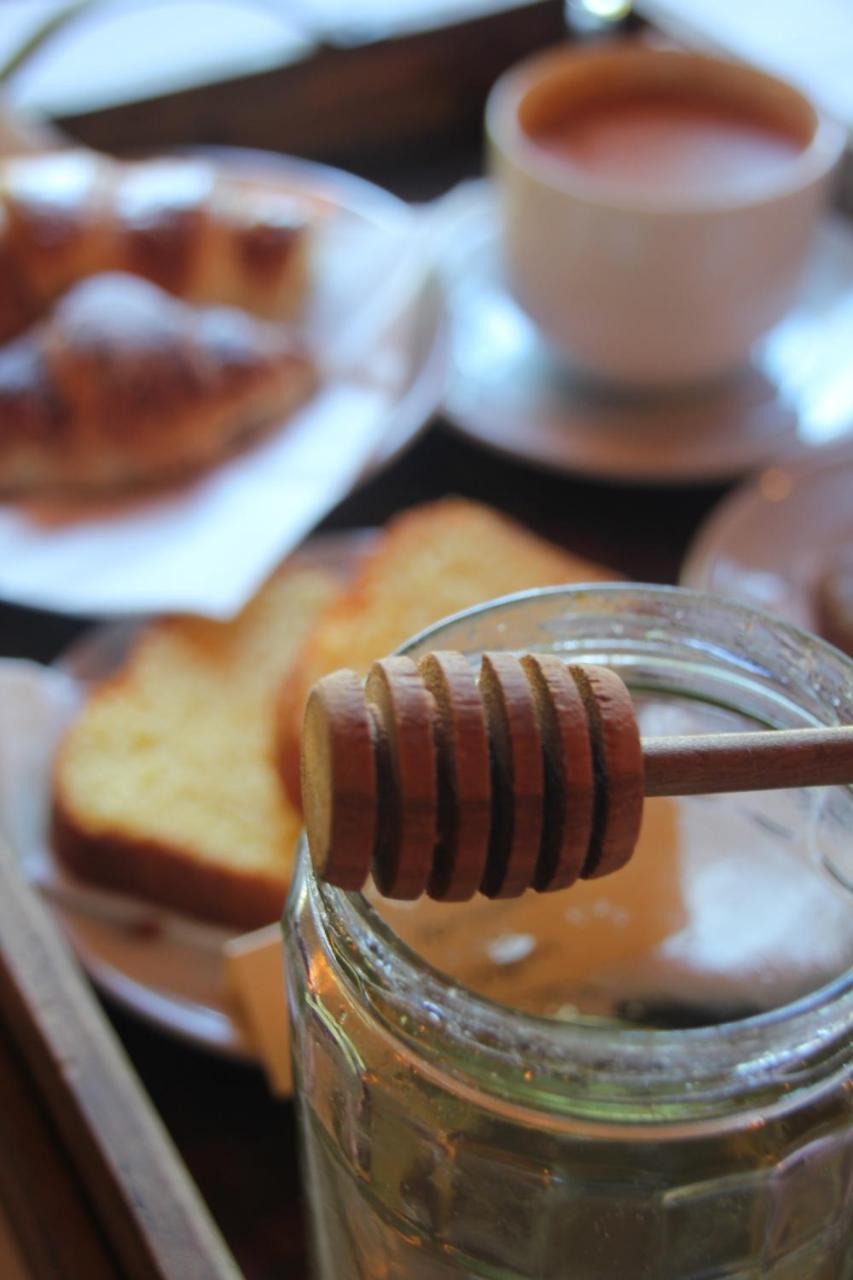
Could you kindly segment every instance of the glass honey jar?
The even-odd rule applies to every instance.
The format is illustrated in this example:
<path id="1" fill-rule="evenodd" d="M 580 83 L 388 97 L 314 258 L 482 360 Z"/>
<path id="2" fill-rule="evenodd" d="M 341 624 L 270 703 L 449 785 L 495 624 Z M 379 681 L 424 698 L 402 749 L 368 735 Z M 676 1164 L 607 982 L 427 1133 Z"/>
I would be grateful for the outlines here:
<path id="1" fill-rule="evenodd" d="M 513 1280 L 851 1280 L 853 1271 L 853 790 L 837 787 L 648 801 L 639 847 L 628 869 L 560 892 L 500 901 L 389 903 L 319 883 L 303 850 L 287 913 L 288 980 L 295 1069 L 319 1280 L 432 1280 L 469 1277 Z M 548 652 L 615 667 L 631 689 L 644 735 L 853 723 L 853 663 L 831 647 L 757 611 L 675 588 L 609 586 L 528 592 L 461 614 L 417 638 L 403 650 L 415 657 L 430 650 Z"/>

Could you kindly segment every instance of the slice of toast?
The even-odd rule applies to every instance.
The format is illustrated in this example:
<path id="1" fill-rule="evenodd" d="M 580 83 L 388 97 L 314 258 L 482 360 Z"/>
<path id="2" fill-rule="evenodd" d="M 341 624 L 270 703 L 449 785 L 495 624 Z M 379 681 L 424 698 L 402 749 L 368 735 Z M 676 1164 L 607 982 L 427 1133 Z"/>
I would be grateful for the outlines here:
<path id="1" fill-rule="evenodd" d="M 535 587 L 613 579 L 615 573 L 550 544 L 490 507 L 462 499 L 450 498 L 413 508 L 389 522 L 354 580 L 323 613 L 289 671 L 279 693 L 277 749 L 278 766 L 290 801 L 300 805 L 299 744 L 305 701 L 313 682 L 334 669 L 348 667 L 364 674 L 375 659 L 385 656 L 418 631 L 457 611 L 509 593 Z"/>
<path id="2" fill-rule="evenodd" d="M 339 588 L 336 578 L 313 569 L 286 568 L 274 576 L 237 618 L 225 624 L 191 617 L 156 621 L 143 631 L 121 669 L 95 690 L 61 744 L 54 771 L 52 823 L 55 850 L 62 862 L 81 878 L 152 901 L 191 916 L 246 929 L 272 922 L 281 914 L 302 819 L 282 794 L 274 769 L 274 691 L 317 616 Z"/>

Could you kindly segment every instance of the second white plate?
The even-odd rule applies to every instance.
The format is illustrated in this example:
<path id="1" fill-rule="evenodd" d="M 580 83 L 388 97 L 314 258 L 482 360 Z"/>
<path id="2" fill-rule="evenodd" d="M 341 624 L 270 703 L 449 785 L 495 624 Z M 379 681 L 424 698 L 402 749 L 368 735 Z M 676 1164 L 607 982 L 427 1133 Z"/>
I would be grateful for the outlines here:
<path id="1" fill-rule="evenodd" d="M 814 587 L 823 568 L 844 543 L 853 544 L 853 442 L 818 453 L 799 462 L 767 468 L 724 500 L 712 512 L 688 551 L 681 574 L 681 584 L 756 605 L 812 632 L 818 628 L 814 604 Z"/>

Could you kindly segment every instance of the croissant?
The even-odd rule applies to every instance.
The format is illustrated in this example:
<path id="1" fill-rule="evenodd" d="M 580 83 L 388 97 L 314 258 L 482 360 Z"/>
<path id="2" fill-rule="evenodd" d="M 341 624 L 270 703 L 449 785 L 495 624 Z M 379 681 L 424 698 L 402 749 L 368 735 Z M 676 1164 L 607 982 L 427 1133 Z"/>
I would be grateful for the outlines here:
<path id="1" fill-rule="evenodd" d="M 274 426 L 312 393 L 315 381 L 314 365 L 287 327 L 260 320 L 234 307 L 189 305 L 134 275 L 102 274 L 78 283 L 54 305 L 47 317 L 0 349 L 0 491 L 12 497 L 53 491 L 103 492 L 179 479 L 226 456 L 245 441 Z"/>
<path id="2" fill-rule="evenodd" d="M 304 199 L 270 190 L 223 173 L 204 160 L 175 158 L 125 163 L 85 150 L 15 157 L 0 165 L 0 342 L 19 333 L 75 282 L 101 272 L 124 271 L 147 279 L 176 296 L 199 303 L 226 303 L 268 318 L 293 317 L 305 294 L 309 210 Z"/>

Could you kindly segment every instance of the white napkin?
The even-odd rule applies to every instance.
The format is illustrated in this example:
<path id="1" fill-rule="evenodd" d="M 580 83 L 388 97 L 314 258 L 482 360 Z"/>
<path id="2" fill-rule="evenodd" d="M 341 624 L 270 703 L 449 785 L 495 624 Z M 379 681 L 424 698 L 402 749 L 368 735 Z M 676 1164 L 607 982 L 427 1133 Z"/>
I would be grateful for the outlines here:
<path id="1" fill-rule="evenodd" d="M 393 410 L 411 375 L 411 347 L 419 297 L 428 272 L 420 222 L 402 206 L 376 222 L 340 213 L 317 238 L 316 288 L 305 333 L 320 361 L 322 391 L 278 433 L 198 479 L 166 494 L 99 506 L 0 504 L 0 598 L 65 613 L 105 616 L 183 610 L 222 619 L 234 615 L 281 558 L 293 549 L 369 468 L 371 457 L 393 425 Z"/>

